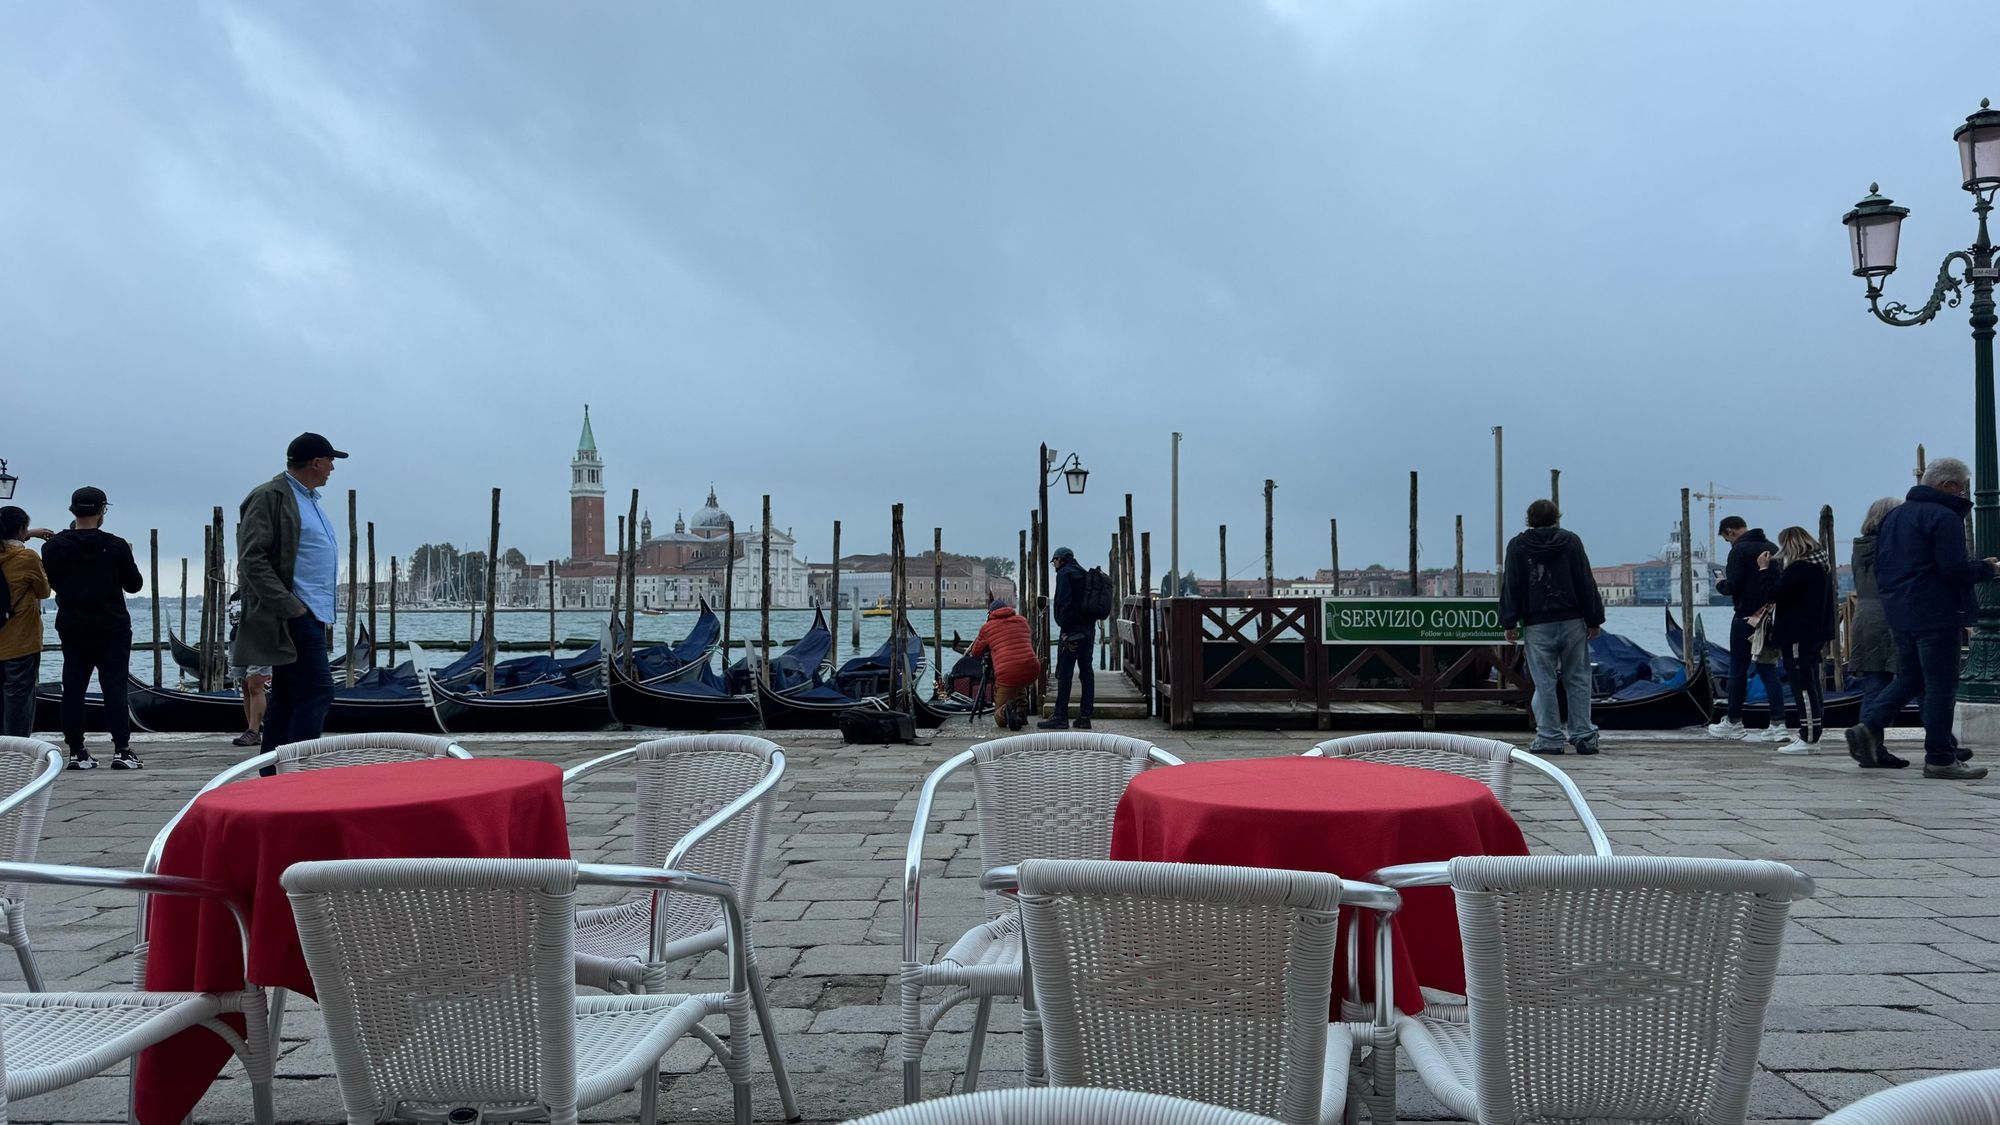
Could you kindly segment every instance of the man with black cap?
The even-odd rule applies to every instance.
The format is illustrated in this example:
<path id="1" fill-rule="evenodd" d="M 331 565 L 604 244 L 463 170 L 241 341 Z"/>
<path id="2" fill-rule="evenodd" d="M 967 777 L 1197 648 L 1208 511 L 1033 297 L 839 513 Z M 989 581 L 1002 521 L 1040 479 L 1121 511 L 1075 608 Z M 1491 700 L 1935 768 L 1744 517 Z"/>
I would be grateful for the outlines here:
<path id="1" fill-rule="evenodd" d="M 1059 633 L 1056 671 L 1057 688 L 1052 717 L 1039 723 L 1038 728 L 1048 730 L 1066 730 L 1073 726 L 1067 714 L 1072 674 L 1081 677 L 1081 694 L 1075 728 L 1090 729 L 1094 700 L 1094 673 L 1091 660 L 1095 625 L 1084 603 L 1086 572 L 1069 547 L 1058 547 L 1050 557 L 1056 566 L 1053 617 Z"/>
<path id="2" fill-rule="evenodd" d="M 142 769 L 142 763 L 130 748 L 130 719 L 126 704 L 132 632 L 125 597 L 143 589 L 143 581 L 129 542 L 101 529 L 109 499 L 101 489 L 86 486 L 73 492 L 69 510 L 74 518 L 70 528 L 54 535 L 43 548 L 43 563 L 58 603 L 56 625 L 63 656 L 61 719 L 72 769 L 94 769 L 98 764 L 85 747 L 85 701 L 92 672 L 96 673 L 114 749 L 113 769 Z"/>
<path id="3" fill-rule="evenodd" d="M 327 656 L 327 630 L 335 620 L 339 546 L 332 521 L 320 506 L 320 493 L 334 470 L 334 460 L 348 457 L 318 433 L 299 434 L 287 447 L 287 470 L 252 490 L 241 504 L 238 528 L 239 580 L 242 614 L 233 646 L 232 663 L 241 667 L 268 666 L 272 668 L 270 701 L 263 722 L 262 750 L 319 737 L 334 692 Z"/>

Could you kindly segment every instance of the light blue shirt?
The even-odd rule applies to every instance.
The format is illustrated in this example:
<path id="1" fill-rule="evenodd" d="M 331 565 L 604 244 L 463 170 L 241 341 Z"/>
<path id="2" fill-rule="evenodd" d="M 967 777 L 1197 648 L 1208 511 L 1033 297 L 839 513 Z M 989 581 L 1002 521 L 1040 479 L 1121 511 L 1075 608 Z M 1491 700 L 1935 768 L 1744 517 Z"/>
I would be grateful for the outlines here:
<path id="1" fill-rule="evenodd" d="M 319 504 L 320 492 L 304 485 L 288 472 L 286 478 L 292 488 L 301 518 L 301 529 L 291 589 L 319 621 L 330 625 L 336 621 L 336 592 L 338 581 L 338 542 L 332 525 Z"/>

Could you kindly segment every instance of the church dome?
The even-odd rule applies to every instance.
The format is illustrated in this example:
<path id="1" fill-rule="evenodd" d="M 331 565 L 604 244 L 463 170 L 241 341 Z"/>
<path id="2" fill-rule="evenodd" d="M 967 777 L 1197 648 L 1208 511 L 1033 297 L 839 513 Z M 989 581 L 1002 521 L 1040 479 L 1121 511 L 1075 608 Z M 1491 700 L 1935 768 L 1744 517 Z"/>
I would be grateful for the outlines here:
<path id="1" fill-rule="evenodd" d="M 689 523 L 690 530 L 696 534 L 721 534 L 725 532 L 730 520 L 729 514 L 719 506 L 713 487 L 711 486 L 705 503 Z"/>

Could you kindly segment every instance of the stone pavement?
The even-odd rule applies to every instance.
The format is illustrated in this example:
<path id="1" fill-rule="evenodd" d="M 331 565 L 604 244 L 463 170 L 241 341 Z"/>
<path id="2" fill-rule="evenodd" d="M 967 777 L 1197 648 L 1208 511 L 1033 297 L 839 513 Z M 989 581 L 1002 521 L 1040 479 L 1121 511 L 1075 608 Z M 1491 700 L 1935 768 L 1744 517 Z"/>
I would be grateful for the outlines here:
<path id="1" fill-rule="evenodd" d="M 1750 1108 L 1752 1121 L 1807 1121 L 1870 1091 L 1932 1073 L 2000 1065 L 2000 928 L 2000 839 L 1992 829 L 2000 779 L 1970 784 L 1922 781 L 1917 770 L 1858 772 L 1836 748 L 1813 758 L 1780 757 L 1764 745 L 1610 736 L 1599 758 L 1562 758 L 1622 852 L 1778 859 L 1794 863 L 1818 880 L 1818 897 L 1797 906 Z M 916 789 L 930 768 L 971 741 L 957 724 L 929 746 L 856 748 L 823 736 L 780 735 L 790 757 L 755 917 L 756 935 L 806 1121 L 835 1122 L 893 1104 L 900 1095 L 895 1042 L 901 863 Z M 66 773 L 56 789 L 41 855 L 46 862 L 135 867 L 151 835 L 191 792 L 240 753 L 219 740 L 162 736 L 141 743 L 145 773 Z M 130 977 L 131 902 L 118 892 L 37 889 L 31 917 L 46 976 L 82 990 L 124 986 Z M 926 851 L 925 949 L 932 952 L 980 918 L 970 781 L 943 794 Z M 276 1100 L 282 1121 L 333 1122 L 343 1116 L 314 1007 L 296 999 L 286 1021 Z M 727 1122 L 730 1087 L 704 1049 L 684 1044 L 670 1055 L 661 1106 L 663 1122 Z M 1115 722 L 1101 728 L 1146 736 L 1187 760 L 1299 753 L 1317 740 L 1311 733 L 1176 733 L 1146 722 Z M 570 795 L 575 856 L 585 861 L 621 859 L 630 818 L 612 782 Z M 123 1120 L 126 1080 L 111 1076 L 7 1107 L 15 1122 Z M 1536 850 L 1576 851 L 1584 843 L 1555 792 L 1526 775 L 1517 786 L 1514 811 Z M 517 755 L 573 764 L 638 736 L 462 740 L 474 753 Z M 960 1088 L 969 1005 L 929 1045 L 927 1089 L 936 1095 Z M 989 1086 L 1019 1082 L 1019 1009 L 1000 1004 L 986 1062 Z M 248 1094 L 233 1065 L 195 1114 L 196 1121 L 249 1121 Z M 1401 1102 L 1406 1120 L 1450 1119 L 1409 1074 Z M 633 1119 L 637 1099 L 629 1095 L 585 1115 L 587 1119 Z M 758 1120 L 779 1119 L 773 1087 L 762 1077 L 756 1087 Z M 695 968 L 703 980 L 723 976 L 717 957 Z M 0 988 L 16 979 L 11 957 L 0 956 Z"/>

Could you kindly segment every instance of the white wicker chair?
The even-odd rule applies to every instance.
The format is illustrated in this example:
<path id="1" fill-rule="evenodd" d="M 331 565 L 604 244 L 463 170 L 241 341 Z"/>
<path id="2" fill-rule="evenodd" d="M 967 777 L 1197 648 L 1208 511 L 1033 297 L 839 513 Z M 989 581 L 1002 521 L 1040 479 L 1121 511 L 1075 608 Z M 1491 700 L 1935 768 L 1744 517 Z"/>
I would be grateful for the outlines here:
<path id="1" fill-rule="evenodd" d="M 1321 742 L 1302 756 L 1324 756 L 1385 763 L 1449 773 L 1479 781 L 1491 788 L 1503 806 L 1510 803 L 1513 767 L 1522 765 L 1545 775 L 1557 785 L 1574 812 L 1591 845 L 1591 854 L 1602 856 L 1614 855 L 1611 843 L 1577 787 L 1564 771 L 1503 741 L 1440 732 L 1383 732 L 1350 736 Z"/>
<path id="2" fill-rule="evenodd" d="M 322 1009 L 349 1125 L 396 1119 L 438 1119 L 456 1108 L 475 1108 L 489 1121 L 546 1115 L 553 1125 L 574 1125 L 580 1110 L 638 1085 L 644 1125 L 656 1123 L 660 1057 L 679 1039 L 694 1034 L 713 1049 L 732 1082 L 736 1125 L 750 1122 L 747 1051 L 749 1000 L 741 914 L 733 892 L 722 879 L 649 868 L 582 866 L 567 860 L 393 859 L 299 863 L 282 875 Z M 722 903 L 732 962 L 728 994 L 576 997 L 574 891 L 581 882 L 712 896 Z M 727 1047 L 700 1022 L 714 1013 L 728 1016 L 730 1038 Z"/>
<path id="3" fill-rule="evenodd" d="M 972 766 L 983 871 L 1014 864 L 1028 858 L 1107 859 L 1116 807 L 1131 779 L 1152 766 L 1181 764 L 1180 759 L 1142 740 L 1109 734 L 1071 731 L 1010 736 L 980 743 L 946 761 L 926 779 L 920 791 L 907 847 L 903 886 L 899 1022 L 905 1103 L 921 1099 L 923 1051 L 942 1017 L 961 1002 L 978 1001 L 966 1066 L 966 1092 L 976 1090 L 993 998 L 1022 995 L 1019 918 L 1010 899 L 986 895 L 988 922 L 966 933 L 933 963 L 920 961 L 919 915 L 923 846 L 937 789 L 954 771 Z M 1040 1068 L 1039 1027 L 1023 1012 L 1028 1074 L 1037 1078 Z M 947 990 L 926 1009 L 925 989 Z"/>
<path id="4" fill-rule="evenodd" d="M 0 802 L 0 863 L 31 863 L 35 862 L 52 787 L 64 768 L 64 755 L 57 746 L 32 738 L 0 737 Z M 44 986 L 26 924 L 27 892 L 24 884 L 0 884 L 0 942 L 13 947 L 29 992 L 41 992 Z"/>
<path id="5" fill-rule="evenodd" d="M 7 1120 L 6 1103 L 65 1087 L 96 1075 L 181 1032 L 199 1026 L 221 1037 L 243 1062 L 251 1085 L 254 1118 L 258 1125 L 271 1125 L 274 1119 L 271 1085 L 274 1062 L 266 1021 L 268 1010 L 263 990 L 248 986 L 234 993 L 101 992 L 0 994 L 0 1037 L 9 1047 L 0 1064 L 5 1096 L 0 1098 L 0 1122 Z M 244 914 L 222 886 L 200 880 L 96 868 L 0 863 L 0 878 L 11 884 L 40 884 L 200 897 L 220 900 L 232 911 L 247 956 Z M 221 1019 L 229 1013 L 243 1016 L 245 1033 L 240 1036 Z"/>
<path id="6" fill-rule="evenodd" d="M 706 734 L 657 739 L 586 762 L 564 773 L 565 788 L 613 766 L 628 765 L 635 781 L 632 864 L 701 874 L 728 881 L 745 910 L 745 951 L 751 996 L 787 1121 L 800 1118 L 757 961 L 752 920 L 775 790 L 785 771 L 785 752 L 770 740 L 742 734 Z M 620 994 L 670 991 L 670 964 L 726 947 L 727 939 L 720 904 L 704 898 L 641 892 L 615 905 L 577 912 L 577 983 Z"/>
<path id="7" fill-rule="evenodd" d="M 1133 1091 L 1086 1088 L 1025 1088 L 983 1092 L 940 1098 L 915 1106 L 901 1107 L 849 1121 L 846 1125 L 1277 1125 L 1271 1118 L 1173 1097 Z"/>
<path id="8" fill-rule="evenodd" d="M 1325 1125 L 1345 1119 L 1358 1103 L 1349 1094 L 1368 1100 L 1379 1122 L 1393 1112 L 1393 1025 L 1386 1016 L 1378 1023 L 1328 1023 L 1339 906 L 1394 912 L 1399 901 L 1394 891 L 1321 873 L 1189 864 L 1031 859 L 987 874 L 987 887 L 1017 886 L 1027 949 L 1029 996 L 1043 1028 L 1048 1084 L 1150 1091 L 1265 1115 L 1291 1125 Z M 1382 957 L 1376 985 L 1393 1012 L 1388 958 Z"/>
<path id="9" fill-rule="evenodd" d="M 1938 1076 L 1912 1082 L 1872 1094 L 1823 1118 L 1818 1125 L 2000 1125 L 2000 1068 Z"/>
<path id="10" fill-rule="evenodd" d="M 1531 1120 L 1698 1121 L 1706 1125 L 1739 1125 L 1744 1114 L 1791 903 L 1812 894 L 1810 878 L 1776 862 L 1649 857 L 1471 857 L 1384 869 L 1375 878 L 1397 888 L 1450 883 L 1455 892 L 1466 960 L 1468 1004 L 1460 1009 L 1434 1004 L 1420 1017 L 1399 1016 L 1400 1044 L 1433 1094 L 1455 1113 L 1480 1124 Z"/>
<path id="11" fill-rule="evenodd" d="M 474 757 L 450 739 L 436 736 L 402 733 L 368 733 L 324 737 L 288 745 L 241 760 L 214 776 L 166 822 L 150 843 L 140 870 L 149 875 L 157 872 L 169 836 L 197 798 L 225 784 L 258 775 L 263 768 L 273 765 L 279 773 L 452 757 L 467 760 Z M 133 985 L 143 989 L 149 951 L 147 931 L 149 921 L 148 898 L 140 897 L 137 912 Z M 278 1040 L 289 994 L 283 989 L 272 989 L 269 1022 L 273 1044 Z"/>

